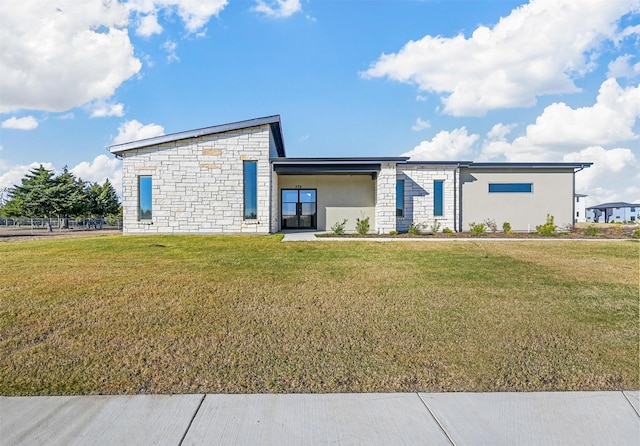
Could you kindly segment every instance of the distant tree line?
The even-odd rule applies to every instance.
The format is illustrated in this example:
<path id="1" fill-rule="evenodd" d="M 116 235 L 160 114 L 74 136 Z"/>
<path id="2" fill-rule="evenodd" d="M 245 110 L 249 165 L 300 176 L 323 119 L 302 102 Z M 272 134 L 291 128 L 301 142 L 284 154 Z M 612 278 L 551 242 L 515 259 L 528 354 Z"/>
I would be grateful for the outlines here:
<path id="1" fill-rule="evenodd" d="M 56 176 L 54 172 L 41 165 L 27 173 L 19 185 L 14 185 L 8 192 L 8 200 L 2 208 L 2 216 L 7 217 L 74 218 L 81 217 L 104 217 L 118 214 L 120 210 L 120 204 L 115 190 L 108 179 L 102 184 L 86 182 L 78 178 L 65 167 L 62 173 Z"/>

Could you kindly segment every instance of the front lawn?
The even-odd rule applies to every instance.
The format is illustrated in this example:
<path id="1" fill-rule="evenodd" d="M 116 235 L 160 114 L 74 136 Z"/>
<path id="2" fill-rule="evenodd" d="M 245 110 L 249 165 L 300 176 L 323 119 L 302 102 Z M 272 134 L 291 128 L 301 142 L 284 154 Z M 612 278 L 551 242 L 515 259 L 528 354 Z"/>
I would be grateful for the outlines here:
<path id="1" fill-rule="evenodd" d="M 280 242 L 278 236 L 107 236 L 0 243 L 0 395 L 235 392 L 318 392 L 602 390 L 640 388 L 638 365 L 639 326 L 639 243 L 630 241 L 398 242 Z"/>

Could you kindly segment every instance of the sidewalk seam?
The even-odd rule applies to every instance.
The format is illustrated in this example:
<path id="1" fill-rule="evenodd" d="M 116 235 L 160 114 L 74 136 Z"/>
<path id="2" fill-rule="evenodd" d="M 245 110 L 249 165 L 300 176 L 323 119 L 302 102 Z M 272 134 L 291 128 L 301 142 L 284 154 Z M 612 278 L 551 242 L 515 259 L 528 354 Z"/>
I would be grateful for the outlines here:
<path id="1" fill-rule="evenodd" d="M 418 397 L 425 407 L 431 416 L 437 424 L 446 437 L 453 446 L 456 446 L 456 444 L 447 432 L 444 427 L 432 411 L 420 394 L 421 393 L 416 393 Z"/>
<path id="2" fill-rule="evenodd" d="M 624 397 L 631 406 L 635 413 L 640 417 L 640 414 L 636 408 L 627 395 L 625 391 L 622 391 L 622 393 Z"/>
<path id="3" fill-rule="evenodd" d="M 205 392 L 202 397 L 187 427 L 178 444 L 178 446 L 182 446 L 183 443 L 201 407 L 204 401 L 207 394 Z"/>

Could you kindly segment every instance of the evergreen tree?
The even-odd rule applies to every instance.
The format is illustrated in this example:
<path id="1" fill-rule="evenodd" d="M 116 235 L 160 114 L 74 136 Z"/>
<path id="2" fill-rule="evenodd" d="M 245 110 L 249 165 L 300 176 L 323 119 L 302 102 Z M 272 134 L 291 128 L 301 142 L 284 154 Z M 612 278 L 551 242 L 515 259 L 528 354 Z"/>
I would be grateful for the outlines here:
<path id="1" fill-rule="evenodd" d="M 22 216 L 31 217 L 48 217 L 52 215 L 52 202 L 54 201 L 55 191 L 54 173 L 41 165 L 29 171 L 21 181 L 21 184 L 14 187 L 9 191 L 10 198 L 5 207 L 5 212 L 7 216 L 16 217 Z"/>

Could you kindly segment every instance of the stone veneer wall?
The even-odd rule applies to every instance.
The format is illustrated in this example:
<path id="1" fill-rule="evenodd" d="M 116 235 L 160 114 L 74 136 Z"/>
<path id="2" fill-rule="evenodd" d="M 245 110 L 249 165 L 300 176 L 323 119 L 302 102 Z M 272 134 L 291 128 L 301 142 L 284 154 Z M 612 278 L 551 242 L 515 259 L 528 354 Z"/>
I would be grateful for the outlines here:
<path id="1" fill-rule="evenodd" d="M 270 145 L 270 130 L 268 125 L 259 126 L 131 150 L 123 154 L 123 223 L 124 233 L 268 233 L 274 223 L 270 211 L 273 198 L 272 193 L 271 166 L 269 161 Z M 254 160 L 258 162 L 258 218 L 254 220 L 243 220 L 243 160 Z M 142 175 L 150 175 L 152 179 L 152 221 L 142 221 L 138 220 L 138 178 Z"/>
<path id="2" fill-rule="evenodd" d="M 396 167 L 395 163 L 382 163 L 380 172 L 378 172 L 376 184 L 375 221 L 375 231 L 381 234 L 388 233 L 396 229 Z"/>
<path id="3" fill-rule="evenodd" d="M 459 189 L 458 184 L 457 167 L 406 166 L 399 166 L 397 180 L 404 180 L 404 205 L 405 211 L 403 217 L 396 217 L 398 231 L 407 231 L 411 223 L 426 225 L 426 229 L 430 228 L 436 218 L 441 225 L 440 230 L 446 228 L 455 229 L 456 209 L 457 211 Z M 443 180 L 443 216 L 434 216 L 433 180 Z"/>

